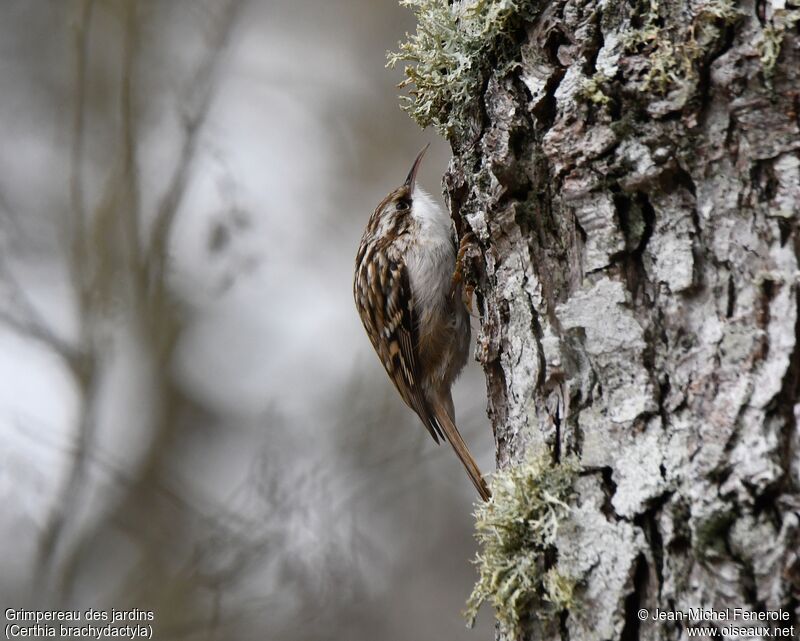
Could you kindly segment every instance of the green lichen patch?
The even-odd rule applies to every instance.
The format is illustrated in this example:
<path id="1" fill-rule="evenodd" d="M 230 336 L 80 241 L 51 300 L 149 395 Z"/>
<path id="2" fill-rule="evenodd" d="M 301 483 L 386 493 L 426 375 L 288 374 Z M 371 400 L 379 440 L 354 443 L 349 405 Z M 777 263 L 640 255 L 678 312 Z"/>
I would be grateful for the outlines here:
<path id="1" fill-rule="evenodd" d="M 540 2 L 533 0 L 477 0 L 453 2 L 446 0 L 401 0 L 400 4 L 411 8 L 417 17 L 416 34 L 406 34 L 407 41 L 399 43 L 399 52 L 388 52 L 388 66 L 393 67 L 400 62 L 406 62 L 405 71 L 406 78 L 400 86 L 414 86 L 409 95 L 401 97 L 402 106 L 422 128 L 432 124 L 445 136 L 451 139 L 463 128 L 465 110 L 481 95 L 481 88 L 490 69 L 511 69 L 520 50 L 514 46 L 514 35 L 524 22 L 532 19 Z"/>
<path id="2" fill-rule="evenodd" d="M 562 574 L 556 567 L 552 567 L 547 572 L 544 578 L 544 599 L 553 605 L 555 612 L 574 607 L 574 598 L 575 580 L 571 577 Z"/>
<path id="3" fill-rule="evenodd" d="M 581 88 L 581 94 L 583 98 L 594 104 L 604 106 L 609 104 L 611 100 L 604 90 L 604 86 L 609 82 L 609 78 L 605 76 L 602 72 L 597 72 L 592 77 L 585 80 Z"/>
<path id="4" fill-rule="evenodd" d="M 688 29 L 680 30 L 670 26 L 670 17 L 662 14 L 662 7 L 657 0 L 647 0 L 647 4 L 640 17 L 643 26 L 628 33 L 624 43 L 627 51 L 641 53 L 646 56 L 648 65 L 641 89 L 663 95 L 679 85 L 695 80 L 697 76 L 698 62 L 707 56 L 721 39 L 725 28 L 736 23 L 743 16 L 732 0 L 710 0 L 694 5 Z"/>
<path id="5" fill-rule="evenodd" d="M 555 556 L 555 544 L 560 526 L 570 515 L 569 505 L 575 496 L 573 485 L 579 467 L 576 459 L 572 458 L 553 465 L 548 455 L 543 452 L 532 456 L 520 465 L 496 472 L 491 483 L 493 495 L 489 502 L 479 505 L 476 511 L 476 537 L 480 546 L 475 562 L 478 568 L 479 578 L 468 601 L 465 615 L 471 627 L 480 606 L 486 601 L 494 607 L 498 622 L 507 634 L 517 635 L 521 632 L 524 622 L 530 615 L 540 618 L 553 617 L 563 610 L 572 607 L 575 580 L 559 570 Z"/>
<path id="6" fill-rule="evenodd" d="M 777 9 L 768 23 L 764 26 L 761 39 L 758 44 L 761 63 L 767 85 L 771 85 L 775 70 L 780 54 L 785 34 L 795 26 L 800 20 L 800 9 Z"/>

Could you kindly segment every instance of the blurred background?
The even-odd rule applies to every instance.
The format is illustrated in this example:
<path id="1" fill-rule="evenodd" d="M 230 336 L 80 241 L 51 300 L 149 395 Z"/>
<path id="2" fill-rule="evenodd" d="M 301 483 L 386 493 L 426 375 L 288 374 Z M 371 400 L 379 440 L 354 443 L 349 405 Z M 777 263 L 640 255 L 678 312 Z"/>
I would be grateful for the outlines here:
<path id="1" fill-rule="evenodd" d="M 438 197 L 449 149 L 432 131 L 422 132 L 397 106 L 402 70 L 385 70 L 385 52 L 414 27 L 412 14 L 392 0 L 36 0 L 5 0 L 0 13 L 0 414 L 0 607 L 152 609 L 157 640 L 488 639 L 492 629 L 491 612 L 483 612 L 474 631 L 466 631 L 461 613 L 474 579 L 471 510 L 475 492 L 449 446 L 436 446 L 393 389 L 374 354 L 357 317 L 351 294 L 353 260 L 361 232 L 376 203 L 403 180 L 419 148 L 431 141 L 420 181 Z M 482 373 L 472 362 L 454 390 L 458 421 L 483 470 L 494 469 Z"/>

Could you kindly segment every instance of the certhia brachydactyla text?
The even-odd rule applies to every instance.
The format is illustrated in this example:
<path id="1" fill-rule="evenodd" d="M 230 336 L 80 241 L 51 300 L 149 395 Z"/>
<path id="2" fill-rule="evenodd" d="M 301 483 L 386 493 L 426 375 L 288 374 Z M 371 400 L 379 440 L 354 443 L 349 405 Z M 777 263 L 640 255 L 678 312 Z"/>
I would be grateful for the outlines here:
<path id="1" fill-rule="evenodd" d="M 470 340 L 469 316 L 462 299 L 459 279 L 453 278 L 456 260 L 454 237 L 449 217 L 442 211 L 428 194 L 416 186 L 416 175 L 427 146 L 417 157 L 404 183 L 386 196 L 373 213 L 363 234 L 356 258 L 354 282 L 354 295 L 359 314 L 372 344 L 387 372 L 406 404 L 415 411 L 436 442 L 443 438 L 450 442 L 482 498 L 488 501 L 490 491 L 455 424 L 451 387 L 467 360 Z"/>

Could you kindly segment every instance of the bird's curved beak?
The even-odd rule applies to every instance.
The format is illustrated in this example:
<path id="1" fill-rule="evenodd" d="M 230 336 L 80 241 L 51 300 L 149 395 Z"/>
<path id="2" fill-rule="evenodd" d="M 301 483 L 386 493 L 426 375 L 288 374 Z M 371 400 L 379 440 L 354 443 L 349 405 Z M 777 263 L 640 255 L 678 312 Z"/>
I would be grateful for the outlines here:
<path id="1" fill-rule="evenodd" d="M 429 142 L 418 154 L 415 160 L 404 184 L 408 188 L 410 195 L 414 191 L 416 176 L 423 157 L 430 144 Z"/>

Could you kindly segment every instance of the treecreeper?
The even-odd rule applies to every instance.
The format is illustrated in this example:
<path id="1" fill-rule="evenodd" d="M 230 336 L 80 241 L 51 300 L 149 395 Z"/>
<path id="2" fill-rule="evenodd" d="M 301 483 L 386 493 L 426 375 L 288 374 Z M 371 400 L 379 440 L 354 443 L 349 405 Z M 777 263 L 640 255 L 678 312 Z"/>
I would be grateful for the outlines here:
<path id="1" fill-rule="evenodd" d="M 435 441 L 446 438 L 461 461 L 482 499 L 489 500 L 491 493 L 456 425 L 451 387 L 467 362 L 470 342 L 469 313 L 463 300 L 460 279 L 456 277 L 456 253 L 455 236 L 451 220 L 430 195 L 416 185 L 416 176 L 427 146 L 418 155 L 404 183 L 389 193 L 379 204 L 369 219 L 357 252 L 354 279 L 354 298 L 360 317 L 371 342 L 386 371 L 406 404 L 415 411 Z"/>

